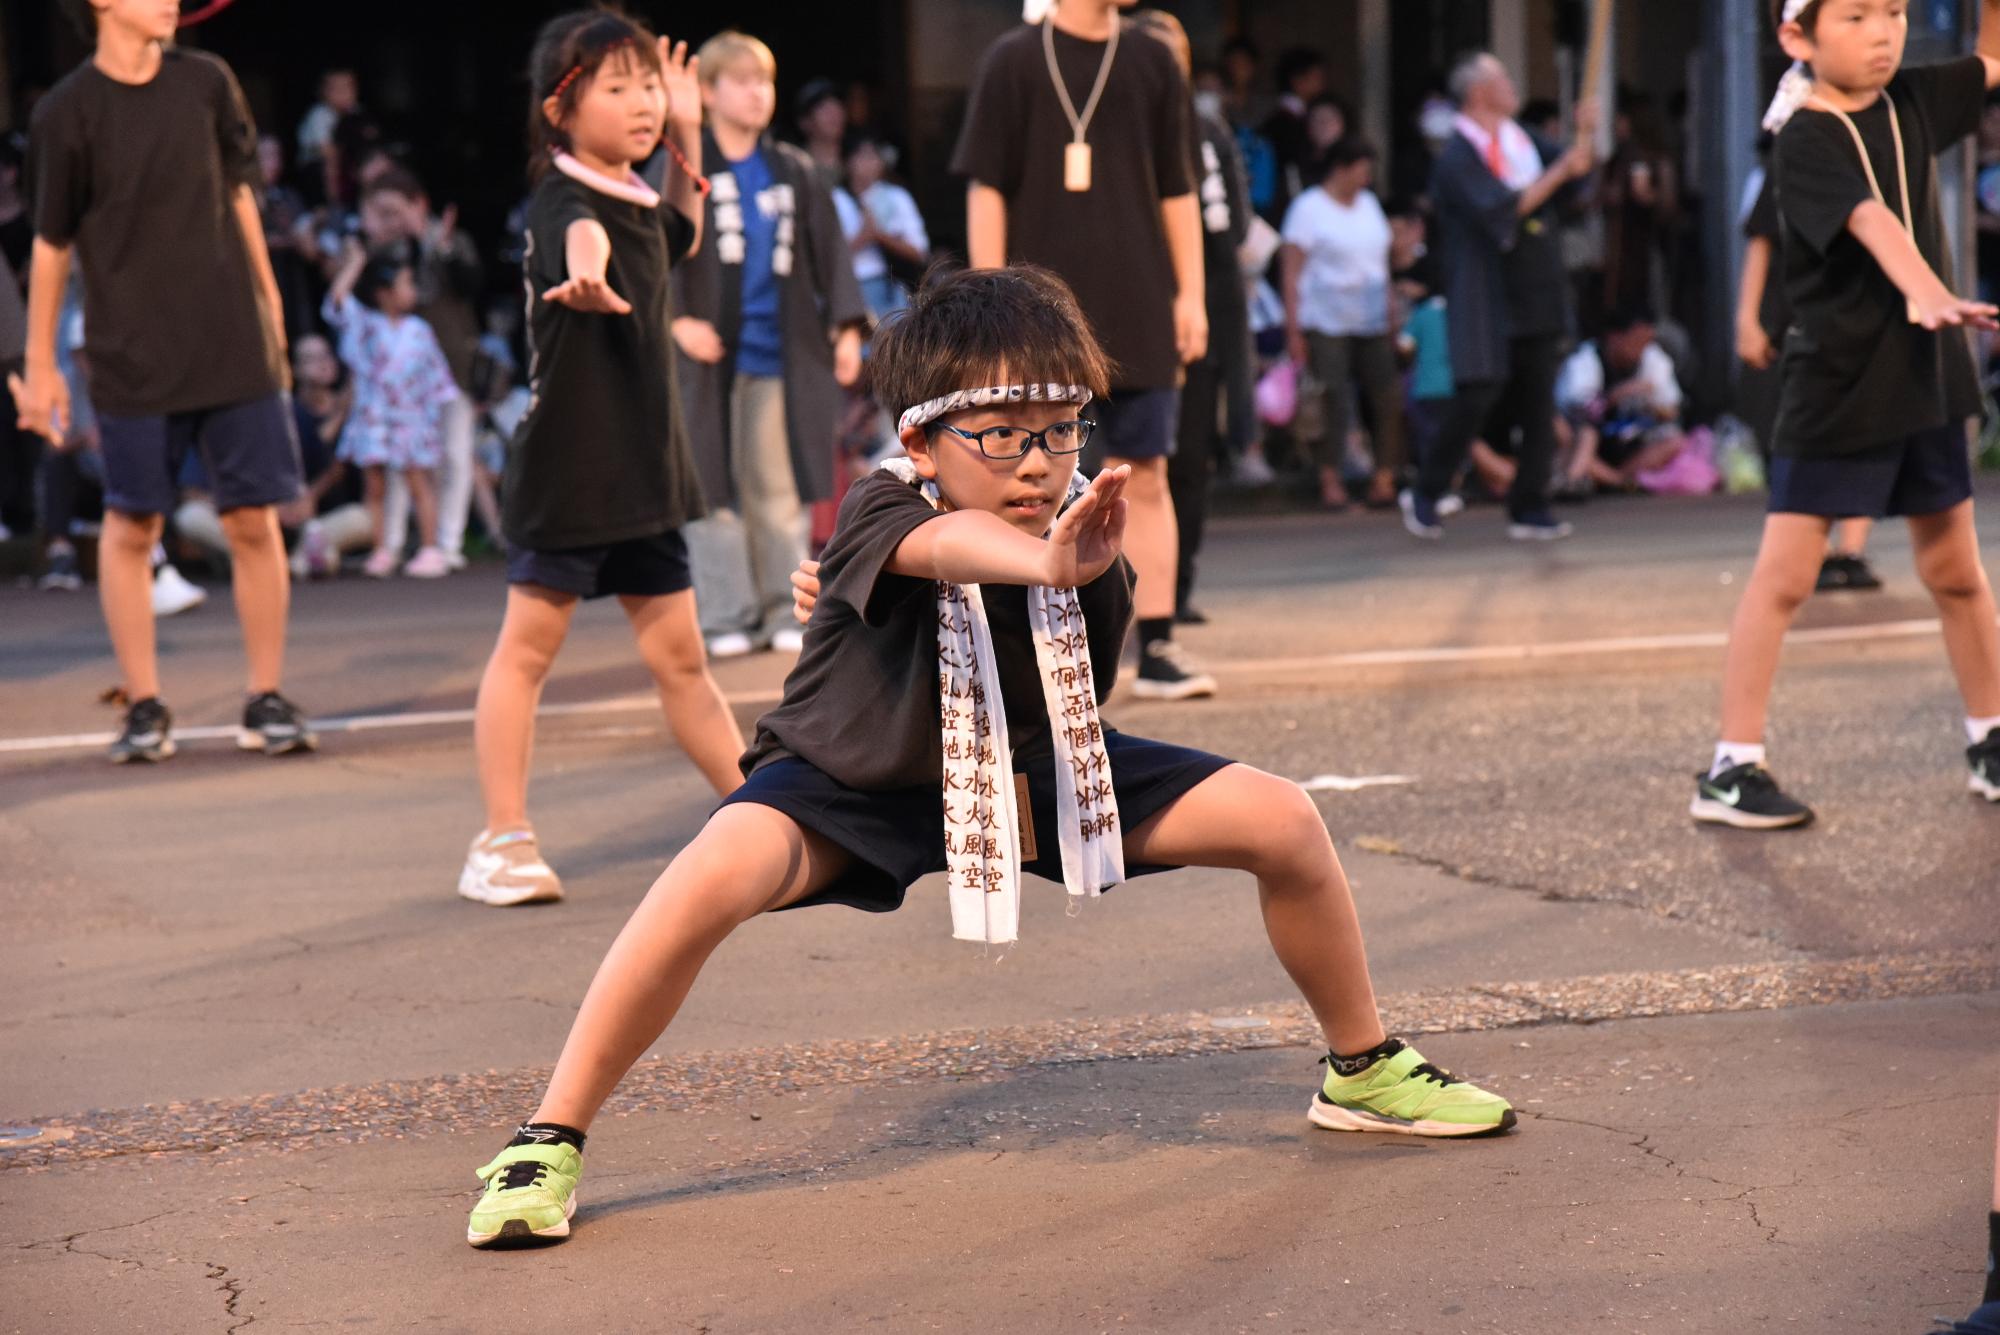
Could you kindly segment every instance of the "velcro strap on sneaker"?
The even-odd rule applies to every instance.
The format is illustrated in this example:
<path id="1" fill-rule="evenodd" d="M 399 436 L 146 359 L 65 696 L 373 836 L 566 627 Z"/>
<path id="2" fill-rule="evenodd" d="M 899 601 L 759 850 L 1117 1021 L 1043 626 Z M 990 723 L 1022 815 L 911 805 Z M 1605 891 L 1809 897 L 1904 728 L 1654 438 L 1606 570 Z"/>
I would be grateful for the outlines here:
<path id="1" fill-rule="evenodd" d="M 486 1181 L 512 1165 L 525 1162 L 540 1163 L 559 1171 L 571 1169 L 582 1158 L 573 1147 L 563 1143 L 545 1145 L 516 1145 L 505 1148 L 489 1163 L 476 1170 L 479 1180 Z"/>

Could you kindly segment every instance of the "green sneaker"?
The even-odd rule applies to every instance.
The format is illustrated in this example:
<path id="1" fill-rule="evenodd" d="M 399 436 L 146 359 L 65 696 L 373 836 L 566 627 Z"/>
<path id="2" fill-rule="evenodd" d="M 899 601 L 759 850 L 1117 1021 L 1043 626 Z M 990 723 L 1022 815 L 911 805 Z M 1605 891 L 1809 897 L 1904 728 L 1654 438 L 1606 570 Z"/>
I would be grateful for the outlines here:
<path id="1" fill-rule="evenodd" d="M 510 1145 L 476 1173 L 488 1187 L 470 1217 L 466 1240 L 475 1247 L 567 1236 L 576 1206 L 575 1190 L 583 1167 L 580 1152 L 566 1143 Z"/>
<path id="2" fill-rule="evenodd" d="M 1437 1137 L 1466 1137 L 1501 1133 L 1516 1125 L 1516 1113 L 1505 1100 L 1426 1062 L 1417 1050 L 1398 1040 L 1397 1050 L 1349 1077 L 1335 1071 L 1330 1057 L 1320 1059 L 1329 1067 L 1322 1089 L 1309 1110 L 1310 1121 L 1331 1130 L 1380 1132 Z"/>

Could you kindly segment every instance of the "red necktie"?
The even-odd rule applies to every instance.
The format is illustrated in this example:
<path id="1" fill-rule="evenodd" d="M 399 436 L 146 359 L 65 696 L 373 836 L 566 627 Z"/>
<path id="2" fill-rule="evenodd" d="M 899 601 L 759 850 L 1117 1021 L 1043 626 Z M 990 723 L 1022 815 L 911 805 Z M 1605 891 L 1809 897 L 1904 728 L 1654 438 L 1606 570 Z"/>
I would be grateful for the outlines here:
<path id="1" fill-rule="evenodd" d="M 1505 181 L 1508 175 L 1506 157 L 1502 148 L 1500 130 L 1497 126 L 1488 143 L 1486 157 L 1487 165 L 1496 178 Z"/>

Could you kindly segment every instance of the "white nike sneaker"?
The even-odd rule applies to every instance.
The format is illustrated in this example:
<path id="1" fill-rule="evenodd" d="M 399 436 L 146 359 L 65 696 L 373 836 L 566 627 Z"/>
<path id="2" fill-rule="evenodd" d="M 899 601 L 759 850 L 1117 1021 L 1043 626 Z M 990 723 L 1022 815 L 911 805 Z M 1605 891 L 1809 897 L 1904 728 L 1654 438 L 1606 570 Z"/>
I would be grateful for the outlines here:
<path id="1" fill-rule="evenodd" d="M 462 897 L 492 906 L 511 906 L 529 903 L 559 901 L 564 897 L 560 880 L 540 855 L 535 834 L 529 830 L 513 830 L 495 834 L 485 830 L 470 844 L 457 891 Z"/>
<path id="2" fill-rule="evenodd" d="M 203 605 L 208 596 L 206 590 L 187 580 L 172 564 L 163 564 L 155 571 L 152 595 L 152 608 L 156 618 L 170 617 Z"/>

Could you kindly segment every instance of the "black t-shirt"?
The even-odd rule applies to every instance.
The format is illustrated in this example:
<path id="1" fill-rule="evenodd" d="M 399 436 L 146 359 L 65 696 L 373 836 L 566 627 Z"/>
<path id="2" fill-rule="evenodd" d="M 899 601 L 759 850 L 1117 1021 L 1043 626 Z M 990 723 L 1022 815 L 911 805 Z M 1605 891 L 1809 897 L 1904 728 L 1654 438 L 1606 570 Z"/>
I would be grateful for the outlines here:
<path id="1" fill-rule="evenodd" d="M 653 209 L 600 192 L 552 168 L 533 193 L 528 209 L 524 268 L 531 309 L 529 328 L 531 405 L 515 433 L 507 464 L 503 520 L 506 539 L 517 546 L 546 550 L 603 545 L 660 533 L 702 516 L 705 509 L 681 420 L 671 358 L 669 266 L 688 252 L 695 236 L 692 222 L 667 203 Z M 634 308 L 628 316 L 586 313 L 542 300 L 542 293 L 566 281 L 566 233 L 573 221 L 596 219 L 612 240 L 607 277 L 614 290 Z"/>
<path id="2" fill-rule="evenodd" d="M 295 431 L 299 443 L 302 474 L 309 486 L 315 484 L 330 469 L 342 465 L 337 456 L 338 422 L 330 420 L 333 415 L 314 413 L 300 398 L 292 400 Z M 360 469 L 346 466 L 339 482 L 322 495 L 316 507 L 316 514 L 324 515 L 345 505 L 361 503 L 364 497 Z"/>
<path id="3" fill-rule="evenodd" d="M 1795 313 L 1784 354 L 1780 407 L 1772 450 L 1789 457 L 1835 457 L 1856 453 L 1975 415 L 1981 403 L 1965 331 L 1927 331 L 1907 320 L 1905 298 L 1847 226 L 1856 208 L 1875 197 L 1851 135 L 1835 115 L 1807 108 L 1796 115 L 1778 136 L 1774 159 L 1786 290 Z M 1900 70 L 1873 105 L 1850 115 L 1867 146 L 1887 207 L 1900 219 L 1903 213 L 1888 103 L 1893 101 L 1905 143 L 1915 235 L 1919 251 L 1948 286 L 1954 282 L 1941 224 L 1935 156 L 1977 130 L 1985 95 L 1984 63 L 1976 56 L 1943 64 Z"/>
<path id="4" fill-rule="evenodd" d="M 1172 307 L 1177 285 L 1159 203 L 1193 192 L 1189 96 L 1174 58 L 1164 45 L 1136 31 L 1122 32 L 1111 71 L 1086 135 L 1092 150 L 1092 189 L 1075 193 L 1064 188 L 1065 150 L 1074 135 L 1048 71 L 1040 26 L 1023 25 L 991 46 L 979 67 L 950 170 L 999 191 L 1007 200 L 1007 259 L 1044 265 L 1068 281 L 1114 364 L 1114 384 L 1121 389 L 1167 388 L 1179 383 L 1181 363 L 1175 346 Z M 1087 102 L 1108 44 L 1054 33 L 1058 67 L 1079 115 Z"/>
<path id="5" fill-rule="evenodd" d="M 155 77 L 144 85 L 120 84 L 86 61 L 37 104 L 31 128 L 28 168 L 35 233 L 55 246 L 76 245 L 85 277 L 85 325 L 92 368 L 91 398 L 99 410 L 121 416 L 147 416 L 222 406 L 274 394 L 280 383 L 276 352 L 263 319 L 232 197 L 239 185 L 257 186 L 256 130 L 229 67 L 205 53 L 168 47 Z"/>
<path id="6" fill-rule="evenodd" d="M 914 487 L 880 471 L 850 489 L 820 563 L 821 590 L 799 660 L 786 680 L 782 702 L 759 721 L 756 738 L 742 762 L 745 775 L 778 758 L 796 755 L 853 790 L 882 791 L 941 781 L 937 587 L 932 581 L 887 573 L 884 568 L 908 533 L 941 514 Z M 1050 756 L 1053 745 L 1029 624 L 1025 585 L 981 585 L 994 645 L 1009 737 L 1017 765 Z M 1107 573 L 1077 591 L 1086 624 L 1098 703 L 1109 696 L 1132 613 L 1134 574 L 1122 556 Z"/>

